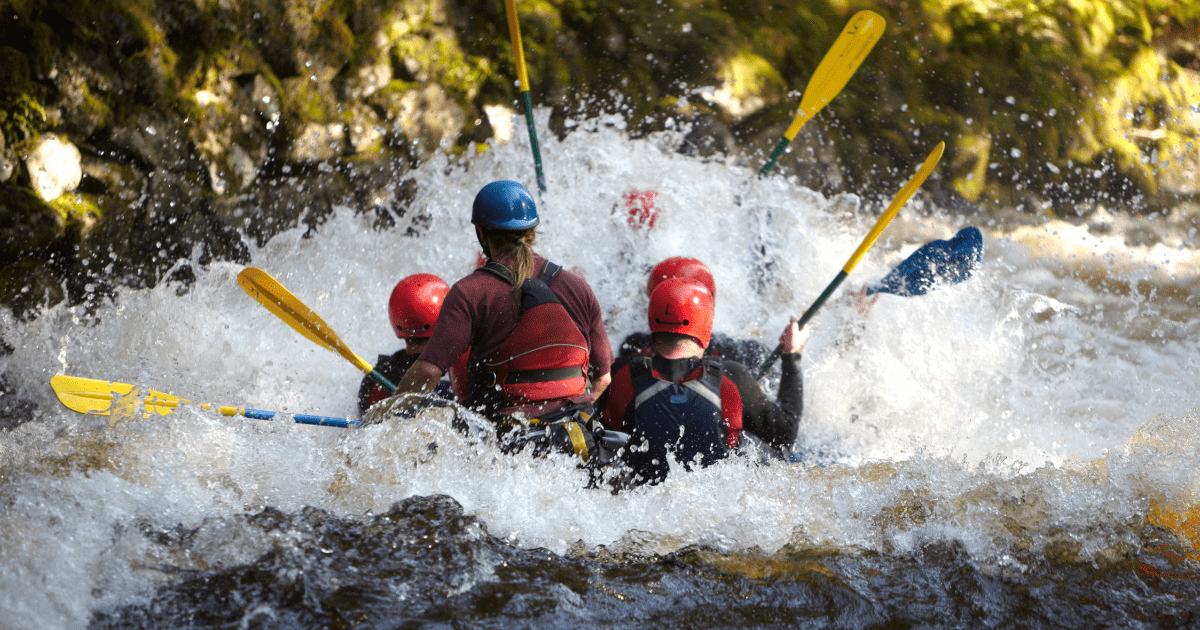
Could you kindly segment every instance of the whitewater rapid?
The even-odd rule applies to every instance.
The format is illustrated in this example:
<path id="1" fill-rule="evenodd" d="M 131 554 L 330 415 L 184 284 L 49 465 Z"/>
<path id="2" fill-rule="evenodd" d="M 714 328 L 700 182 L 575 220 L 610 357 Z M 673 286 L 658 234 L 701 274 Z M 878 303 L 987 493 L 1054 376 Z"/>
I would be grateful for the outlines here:
<path id="1" fill-rule="evenodd" d="M 587 476 L 565 458 L 512 457 L 452 431 L 444 413 L 349 430 L 223 417 L 189 406 L 167 416 L 118 422 L 75 414 L 59 405 L 47 381 L 58 373 L 132 383 L 198 401 L 286 412 L 355 417 L 360 371 L 299 335 L 245 294 L 236 282 L 239 264 L 190 262 L 196 281 L 123 292 L 89 316 L 81 307 L 55 306 L 24 322 L 0 313 L 0 336 L 14 349 L 0 360 L 10 387 L 39 406 L 36 419 L 0 436 L 0 611 L 0 627 L 83 627 L 93 608 L 132 600 L 165 579 L 158 565 L 209 569 L 251 560 L 270 543 L 236 518 L 269 506 L 291 513 L 312 506 L 349 518 L 380 512 L 409 496 L 449 495 L 511 544 L 563 554 L 604 548 L 627 553 L 668 553 L 689 545 L 774 551 L 790 543 L 895 553 L 929 540 L 959 539 L 980 561 L 1010 567 L 1012 546 L 1037 547 L 1066 527 L 1089 559 L 1133 542 L 1127 528 L 1155 497 L 1181 504 L 1198 499 L 1197 396 L 1200 386 L 1199 322 L 1190 295 L 1200 280 L 1195 247 L 1162 219 L 1159 245 L 1130 246 L 1120 236 L 1134 219 L 1108 216 L 1105 229 L 1050 219 L 1016 228 L 947 212 L 918 200 L 911 201 L 818 317 L 804 357 L 805 403 L 800 464 L 729 462 L 622 495 L 584 488 Z M 543 140 L 548 190 L 539 197 L 539 252 L 584 276 L 595 290 L 614 349 L 627 334 L 645 329 L 645 277 L 652 265 L 671 255 L 693 256 L 709 264 L 717 283 L 716 331 L 773 346 L 789 316 L 801 313 L 839 271 L 886 204 L 844 193 L 828 198 L 780 177 L 754 178 L 754 166 L 678 155 L 678 133 L 630 140 L 613 120 L 583 121 L 562 139 Z M 391 230 L 375 230 L 365 209 L 341 207 L 306 239 L 303 225 L 252 249 L 252 266 L 266 270 L 322 317 L 350 348 L 369 361 L 402 347 L 388 327 L 386 301 L 395 281 L 414 272 L 433 272 L 452 282 L 474 269 L 479 251 L 468 219 L 475 191 L 492 180 L 513 179 L 534 187 L 528 142 L 520 139 L 465 158 L 435 158 L 411 173 L 417 192 Z M 970 280 L 917 297 L 884 296 L 864 317 L 844 298 L 846 290 L 879 278 L 925 241 L 949 237 L 966 224 L 984 230 L 984 263 Z M 653 228 L 631 228 L 621 197 L 630 190 L 655 190 L 660 213 Z M 141 532 L 177 527 L 198 530 L 187 557 L 168 556 Z M 1016 517 L 1028 531 L 1018 535 L 1008 524 Z"/>

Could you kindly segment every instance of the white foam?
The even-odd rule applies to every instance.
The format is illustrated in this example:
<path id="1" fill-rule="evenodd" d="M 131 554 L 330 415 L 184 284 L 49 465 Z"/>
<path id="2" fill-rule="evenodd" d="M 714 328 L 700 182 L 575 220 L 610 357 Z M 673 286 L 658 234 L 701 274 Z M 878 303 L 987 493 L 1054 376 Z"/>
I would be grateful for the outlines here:
<path id="1" fill-rule="evenodd" d="M 865 319 L 836 295 L 818 318 L 804 361 L 806 402 L 802 443 L 825 468 L 783 464 L 761 467 L 739 459 L 619 496 L 584 488 L 586 477 L 570 460 L 505 456 L 456 434 L 437 414 L 357 431 L 215 416 L 195 409 L 115 426 L 61 409 L 46 382 L 59 373 L 139 384 L 200 401 L 282 411 L 353 417 L 360 373 L 348 362 L 301 337 L 247 296 L 235 282 L 240 266 L 223 262 L 196 269 L 196 282 L 180 297 L 172 285 L 124 293 L 90 319 L 78 308 L 54 307 L 27 324 L 0 314 L 0 334 L 15 350 L 0 362 L 19 395 L 40 402 L 39 419 L 0 436 L 1 491 L 0 604 L 11 626 L 83 627 L 97 602 L 127 601 L 162 579 L 146 556 L 160 553 L 137 528 L 201 527 L 210 537 L 196 552 L 208 569 L 254 556 L 263 543 L 229 519 L 268 505 L 291 511 L 310 504 L 347 517 L 380 510 L 409 495 L 450 494 L 499 537 L 564 553 L 574 545 L 665 553 L 690 544 L 772 551 L 789 542 L 897 551 L 930 539 L 958 538 L 983 559 L 1003 557 L 1013 537 L 1003 524 L 1019 503 L 1036 537 L 1063 524 L 1127 519 L 1149 486 L 1184 498 L 1195 484 L 1190 472 L 1158 473 L 1144 448 L 1114 459 L 1144 422 L 1169 427 L 1184 421 L 1200 387 L 1194 320 L 1180 319 L 1162 298 L 1119 292 L 1070 266 L 1079 247 L 1101 247 L 1072 232 L 1069 247 L 1048 238 L 1012 237 L 985 229 L 985 265 L 971 280 L 915 299 L 884 295 Z M 757 181 L 751 168 L 697 160 L 672 153 L 670 135 L 632 141 L 601 121 L 587 121 L 562 140 L 543 138 L 549 191 L 541 196 L 540 253 L 582 273 L 597 292 L 612 343 L 644 327 L 646 272 L 672 254 L 699 257 L 711 266 L 718 284 L 716 330 L 773 346 L 789 315 L 802 313 L 840 269 L 881 210 L 849 194 L 829 199 L 778 177 Z M 463 161 L 432 160 L 414 173 L 418 191 L 395 230 L 372 231 L 369 218 L 342 207 L 308 239 L 296 228 L 252 252 L 252 264 L 274 275 L 368 361 L 401 347 L 388 328 L 386 302 L 394 282 L 414 272 L 435 272 L 451 282 L 473 269 L 478 249 L 469 222 L 471 199 L 483 184 L 502 177 L 534 185 L 527 138 Z M 952 219 L 918 219 L 912 206 L 854 271 L 846 289 L 879 278 L 924 240 L 949 237 L 961 226 Z M 656 189 L 661 214 L 653 230 L 631 230 L 618 203 L 629 189 Z M 1106 240 L 1096 256 L 1121 253 L 1121 278 L 1137 279 L 1164 254 Z M 1102 550 L 1124 534 L 1099 528 L 1085 549 Z M 424 215 L 419 236 L 404 236 L 402 227 Z M 1178 456 L 1187 470 L 1197 470 L 1193 449 Z M 1174 261 L 1177 280 L 1190 258 Z"/>

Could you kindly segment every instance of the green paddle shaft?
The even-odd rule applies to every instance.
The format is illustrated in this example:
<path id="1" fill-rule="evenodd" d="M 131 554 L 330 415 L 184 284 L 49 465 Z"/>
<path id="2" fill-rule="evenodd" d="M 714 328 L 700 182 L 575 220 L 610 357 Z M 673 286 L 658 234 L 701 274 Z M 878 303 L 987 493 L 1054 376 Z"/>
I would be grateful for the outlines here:
<path id="1" fill-rule="evenodd" d="M 543 192 L 547 191 L 539 145 L 536 134 L 536 129 L 533 116 L 530 92 L 527 90 L 522 92 L 525 113 L 531 144 L 534 161 L 538 191 Z"/>
<path id="2" fill-rule="evenodd" d="M 397 386 L 391 382 L 383 375 L 375 369 L 372 369 L 369 375 L 391 393 L 395 393 Z"/>
<path id="3" fill-rule="evenodd" d="M 518 79 L 520 86 L 528 129 L 530 137 L 538 188 L 540 192 L 545 192 L 546 188 L 539 145 L 537 140 L 528 80 L 519 28 L 519 23 L 514 0 L 506 0 L 505 4 L 513 51 L 516 58 Z"/>
<path id="4" fill-rule="evenodd" d="M 785 137 L 780 140 L 769 159 L 759 171 L 759 177 L 764 176 L 768 173 L 785 150 L 790 142 L 789 138 Z"/>
<path id="5" fill-rule="evenodd" d="M 798 325 L 802 328 L 850 273 L 909 199 L 932 172 L 940 160 L 945 148 L 944 142 L 940 142 L 930 153 L 917 172 L 896 195 L 840 272 L 803 316 Z M 781 355 L 783 350 L 780 344 L 765 362 L 760 366 L 757 377 L 761 378 Z"/>

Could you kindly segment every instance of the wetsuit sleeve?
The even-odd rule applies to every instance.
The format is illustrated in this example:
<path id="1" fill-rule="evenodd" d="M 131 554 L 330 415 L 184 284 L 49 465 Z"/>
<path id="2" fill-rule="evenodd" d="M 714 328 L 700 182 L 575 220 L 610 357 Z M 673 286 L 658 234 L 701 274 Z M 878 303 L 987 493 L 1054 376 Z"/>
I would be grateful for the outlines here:
<path id="1" fill-rule="evenodd" d="M 601 414 L 601 421 L 610 429 L 628 432 L 629 428 L 624 426 L 628 408 L 633 404 L 634 390 L 628 364 L 613 374 L 612 383 L 602 394 L 596 405 Z"/>
<path id="2" fill-rule="evenodd" d="M 417 358 L 412 355 L 408 355 L 402 350 L 392 355 L 379 355 L 374 366 L 379 373 L 393 383 L 399 383 L 408 369 Z M 389 397 L 391 393 L 368 374 L 362 380 L 358 395 L 358 402 L 360 415 L 366 412 L 372 405 Z"/>
<path id="3" fill-rule="evenodd" d="M 383 389 L 371 376 L 367 375 L 362 380 L 358 393 L 358 407 L 360 416 L 365 413 L 374 402 L 378 402 L 379 399 L 372 395 L 374 389 Z"/>
<path id="4" fill-rule="evenodd" d="M 782 375 L 778 403 L 769 401 L 748 369 L 738 362 L 722 361 L 723 371 L 735 384 L 741 396 L 743 411 L 743 429 L 762 439 L 775 448 L 786 449 L 793 445 L 797 437 L 803 402 L 802 379 L 800 368 L 800 354 L 783 354 L 782 359 Z"/>
<path id="5" fill-rule="evenodd" d="M 470 302 L 457 282 L 446 295 L 430 340 L 420 355 L 420 359 L 432 363 L 445 373 L 471 347 L 473 324 Z"/>

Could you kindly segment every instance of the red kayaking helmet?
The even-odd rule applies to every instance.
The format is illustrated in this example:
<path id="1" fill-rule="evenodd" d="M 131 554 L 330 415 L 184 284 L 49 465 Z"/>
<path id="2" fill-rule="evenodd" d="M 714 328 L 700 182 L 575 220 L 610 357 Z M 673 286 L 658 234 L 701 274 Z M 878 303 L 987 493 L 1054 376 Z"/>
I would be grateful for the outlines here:
<path id="1" fill-rule="evenodd" d="M 439 276 L 426 273 L 419 273 L 404 278 L 394 287 L 389 300 L 389 315 L 392 327 L 399 338 L 427 338 L 431 336 L 444 299 L 450 288 Z"/>
<path id="2" fill-rule="evenodd" d="M 669 278 L 683 278 L 693 280 L 706 288 L 715 303 L 715 281 L 708 267 L 700 261 L 692 258 L 682 257 L 673 257 L 660 262 L 652 271 L 649 277 L 647 287 L 647 296 L 652 295 L 653 291 L 660 283 Z"/>
<path id="3" fill-rule="evenodd" d="M 668 278 L 657 285 L 651 294 L 648 315 L 649 328 L 653 332 L 667 332 L 687 335 L 697 340 L 702 347 L 707 347 L 711 338 L 714 316 L 712 295 L 702 284 L 686 278 Z"/>

